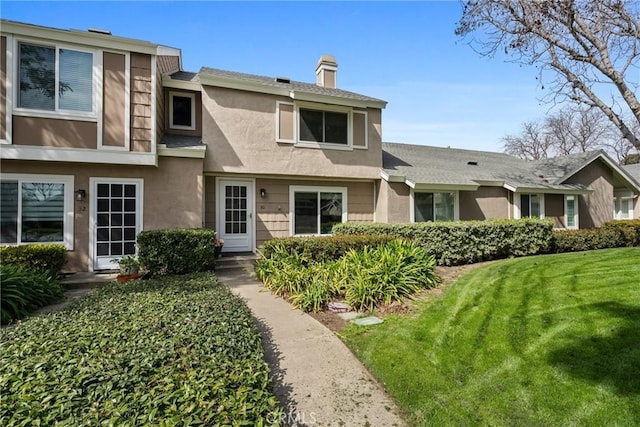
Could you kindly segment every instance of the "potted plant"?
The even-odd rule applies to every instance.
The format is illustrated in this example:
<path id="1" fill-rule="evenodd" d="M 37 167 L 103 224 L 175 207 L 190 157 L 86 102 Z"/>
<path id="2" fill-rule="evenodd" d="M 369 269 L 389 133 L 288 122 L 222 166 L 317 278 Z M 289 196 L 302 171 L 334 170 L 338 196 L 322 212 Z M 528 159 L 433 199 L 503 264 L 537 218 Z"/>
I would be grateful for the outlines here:
<path id="1" fill-rule="evenodd" d="M 215 240 L 214 238 L 214 258 L 217 259 L 220 257 L 224 243 L 224 241 L 225 240 L 216 238 Z"/>
<path id="2" fill-rule="evenodd" d="M 124 283 L 130 280 L 138 278 L 143 275 L 139 273 L 141 264 L 138 258 L 132 255 L 128 255 L 121 258 L 116 259 L 111 261 L 118 264 L 120 269 L 120 273 L 116 278 L 119 283 Z"/>

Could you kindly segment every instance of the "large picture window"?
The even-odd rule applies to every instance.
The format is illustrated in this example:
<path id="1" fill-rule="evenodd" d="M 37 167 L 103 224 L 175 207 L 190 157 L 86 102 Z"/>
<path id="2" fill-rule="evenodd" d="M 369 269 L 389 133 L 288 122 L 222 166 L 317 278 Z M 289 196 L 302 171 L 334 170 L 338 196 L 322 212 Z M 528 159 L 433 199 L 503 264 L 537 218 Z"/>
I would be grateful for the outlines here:
<path id="1" fill-rule="evenodd" d="M 455 193 L 449 192 L 440 193 L 422 192 L 416 192 L 414 195 L 414 222 L 441 221 L 453 221 L 455 218 Z"/>
<path id="2" fill-rule="evenodd" d="M 94 75 L 93 71 L 94 59 L 93 53 L 51 46 L 47 46 L 27 43 L 19 43 L 18 54 L 18 85 L 17 108 L 50 111 L 59 111 L 75 113 L 93 113 L 94 85 Z"/>
<path id="3" fill-rule="evenodd" d="M 335 144 L 348 145 L 348 114 L 344 112 L 325 111 L 299 108 L 299 115 L 300 132 L 299 137 L 300 141 L 307 142 L 328 143 Z"/>
<path id="4" fill-rule="evenodd" d="M 0 243 L 5 244 L 52 243 L 62 243 L 71 248 L 73 212 L 73 179 L 69 177 L 45 178 L 17 177 L 13 179 L 7 175 L 0 183 Z"/>
<path id="5" fill-rule="evenodd" d="M 541 201 L 542 197 L 537 194 L 520 194 L 520 206 L 521 218 L 526 218 L 541 217 Z"/>
<path id="6" fill-rule="evenodd" d="M 290 196 L 292 208 L 292 231 L 294 235 L 330 235 L 334 224 L 345 222 L 347 217 L 346 204 L 346 189 L 342 188 L 324 187 L 320 188 L 312 187 L 296 187 L 292 187 Z"/>

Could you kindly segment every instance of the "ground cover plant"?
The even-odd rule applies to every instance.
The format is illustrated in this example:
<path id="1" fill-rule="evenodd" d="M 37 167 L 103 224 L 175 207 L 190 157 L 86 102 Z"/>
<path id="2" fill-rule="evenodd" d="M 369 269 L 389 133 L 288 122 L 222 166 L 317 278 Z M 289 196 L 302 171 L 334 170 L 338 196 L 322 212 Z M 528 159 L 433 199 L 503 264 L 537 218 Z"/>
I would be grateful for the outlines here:
<path id="1" fill-rule="evenodd" d="M 172 276 L 123 284 L 112 283 L 73 304 L 64 311 L 30 319 L 4 331 L 1 338 L 0 371 L 0 425 L 202 425 L 266 425 L 277 421 L 282 411 L 272 393 L 268 367 L 264 360 L 260 336 L 245 304 L 210 274 L 201 273 L 184 276 Z"/>
<path id="2" fill-rule="evenodd" d="M 351 327 L 342 331 L 346 342 L 402 407 L 412 425 L 526 425 L 537 426 L 560 425 L 639 425 L 640 419 L 640 248 L 622 248 L 587 252 L 547 255 L 499 261 L 473 270 L 446 289 L 441 297 L 422 302 L 411 315 L 387 317 L 385 323 L 374 328 Z"/>
<path id="3" fill-rule="evenodd" d="M 437 283 L 434 258 L 418 245 L 405 240 L 389 240 L 386 236 L 382 242 L 377 238 L 370 239 L 374 244 L 370 246 L 360 244 L 367 238 L 361 236 L 355 239 L 340 237 L 338 247 L 342 248 L 329 258 L 323 256 L 315 256 L 316 248 L 337 246 L 325 237 L 303 242 L 292 239 L 278 241 L 269 245 L 268 257 L 263 256 L 258 263 L 256 271 L 266 288 L 289 299 L 295 306 L 303 310 L 316 312 L 322 310 L 330 300 L 345 300 L 353 309 L 369 311 L 381 304 L 387 304 L 412 295 L 422 289 L 434 287 Z M 349 240 L 357 241 L 355 248 L 348 249 L 342 245 Z"/>

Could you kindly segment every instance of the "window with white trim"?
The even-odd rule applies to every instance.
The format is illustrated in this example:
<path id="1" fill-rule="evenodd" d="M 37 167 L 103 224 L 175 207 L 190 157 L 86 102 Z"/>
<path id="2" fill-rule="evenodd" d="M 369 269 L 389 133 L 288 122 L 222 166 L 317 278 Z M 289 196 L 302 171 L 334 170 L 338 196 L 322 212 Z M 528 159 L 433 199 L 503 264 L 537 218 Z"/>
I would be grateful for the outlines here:
<path id="1" fill-rule="evenodd" d="M 542 195 L 536 194 L 520 194 L 520 218 L 531 218 L 536 217 L 541 218 L 542 212 Z"/>
<path id="2" fill-rule="evenodd" d="M 95 115 L 96 80 L 94 70 L 95 57 L 94 52 L 39 44 L 20 42 L 18 46 L 18 79 L 16 103 L 17 109 L 45 111 L 66 114 L 90 116 Z"/>
<path id="3" fill-rule="evenodd" d="M 629 192 L 616 192 L 614 199 L 614 219 L 618 220 L 633 219 L 633 193 Z"/>
<path id="4" fill-rule="evenodd" d="M 188 130 L 195 130 L 196 126 L 196 118 L 195 95 L 196 94 L 183 92 L 169 92 L 169 126 L 171 129 Z"/>
<path id="5" fill-rule="evenodd" d="M 299 140 L 302 142 L 309 142 L 348 145 L 349 143 L 348 133 L 349 127 L 349 114 L 345 112 L 316 110 L 317 109 L 299 108 Z"/>
<path id="6" fill-rule="evenodd" d="M 72 248 L 73 230 L 73 177 L 67 176 L 57 176 L 19 175 L 5 174 L 0 182 L 0 244 L 59 243 L 63 243 L 68 249 Z"/>
<path id="7" fill-rule="evenodd" d="M 565 195 L 565 224 L 567 229 L 578 229 L 579 222 L 578 217 L 578 195 Z"/>
<path id="8" fill-rule="evenodd" d="M 414 222 L 441 221 L 455 221 L 455 208 L 456 198 L 454 192 L 415 192 L 413 196 L 414 198 Z"/>
<path id="9" fill-rule="evenodd" d="M 290 186 L 291 228 L 293 235 L 331 235 L 333 225 L 347 221 L 347 215 L 346 202 L 347 192 L 346 188 L 340 187 L 320 187 Z"/>

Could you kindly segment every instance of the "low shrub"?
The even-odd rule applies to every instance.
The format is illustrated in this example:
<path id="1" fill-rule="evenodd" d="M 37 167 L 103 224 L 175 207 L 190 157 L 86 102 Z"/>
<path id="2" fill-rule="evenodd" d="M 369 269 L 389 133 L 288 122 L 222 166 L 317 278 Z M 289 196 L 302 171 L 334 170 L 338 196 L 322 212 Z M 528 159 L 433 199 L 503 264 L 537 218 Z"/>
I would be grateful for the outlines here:
<path id="1" fill-rule="evenodd" d="M 210 229 L 165 229 L 163 230 L 151 230 L 143 231 L 137 236 L 138 254 L 141 263 L 152 275 L 162 275 L 183 274 L 213 270 L 215 265 L 215 231 Z"/>
<path id="2" fill-rule="evenodd" d="M 416 223 L 397 224 L 349 222 L 335 225 L 332 232 L 337 235 L 381 235 L 407 239 L 416 243 L 434 256 L 438 265 L 460 265 L 514 256 L 524 256 L 547 252 L 551 248 L 553 224 L 550 220 L 528 218 L 516 220 L 496 220 Z"/>
<path id="3" fill-rule="evenodd" d="M 1 264 L 0 269 L 0 283 L 1 289 L 0 298 L 1 302 L 0 317 L 3 325 L 22 318 L 41 307 L 61 299 L 64 293 L 63 288 L 57 278 L 49 273 L 25 268 L 18 264 Z"/>
<path id="4" fill-rule="evenodd" d="M 640 246 L 640 219 L 636 219 L 632 220 L 616 220 L 610 221 L 602 225 L 602 229 L 623 229 L 630 246 Z"/>
<path id="5" fill-rule="evenodd" d="M 639 244 L 637 231 L 630 227 L 611 226 L 591 229 L 567 230 L 555 230 L 553 233 L 553 251 L 557 253 L 582 251 L 611 248 L 634 246 Z"/>
<path id="6" fill-rule="evenodd" d="M 300 237 L 278 238 L 265 242 L 260 251 L 262 257 L 268 259 L 275 255 L 283 255 L 287 253 L 300 255 L 305 260 L 319 262 L 330 261 L 339 259 L 351 249 L 357 250 L 366 247 L 375 247 L 387 243 L 395 238 L 391 236 L 381 235 L 344 235 L 340 236 L 314 237 Z"/>
<path id="7" fill-rule="evenodd" d="M 0 257 L 2 265 L 17 265 L 30 270 L 42 272 L 55 276 L 59 275 L 66 261 L 67 251 L 63 244 L 30 244 L 29 245 L 11 246 L 6 246 L 0 247 Z"/>
<path id="8" fill-rule="evenodd" d="M 0 419 L 5 426 L 26 425 L 267 425 L 276 423 L 282 412 L 272 392 L 268 366 L 265 362 L 260 335 L 245 304 L 210 274 L 201 273 L 192 275 L 155 278 L 104 287 L 73 304 L 66 310 L 26 321 L 4 331 L 1 338 L 0 367 Z"/>
<path id="9" fill-rule="evenodd" d="M 403 240 L 388 241 L 383 244 L 348 250 L 339 260 L 316 261 L 303 250 L 301 254 L 287 246 L 288 241 L 280 240 L 277 245 L 271 245 L 271 258 L 260 258 L 256 270 L 257 274 L 267 289 L 290 300 L 293 305 L 305 311 L 320 311 L 326 303 L 334 299 L 344 299 L 354 308 L 360 310 L 370 310 L 380 303 L 386 304 L 410 295 L 421 289 L 435 286 L 437 280 L 434 271 L 436 262 L 422 248 L 411 242 Z"/>

